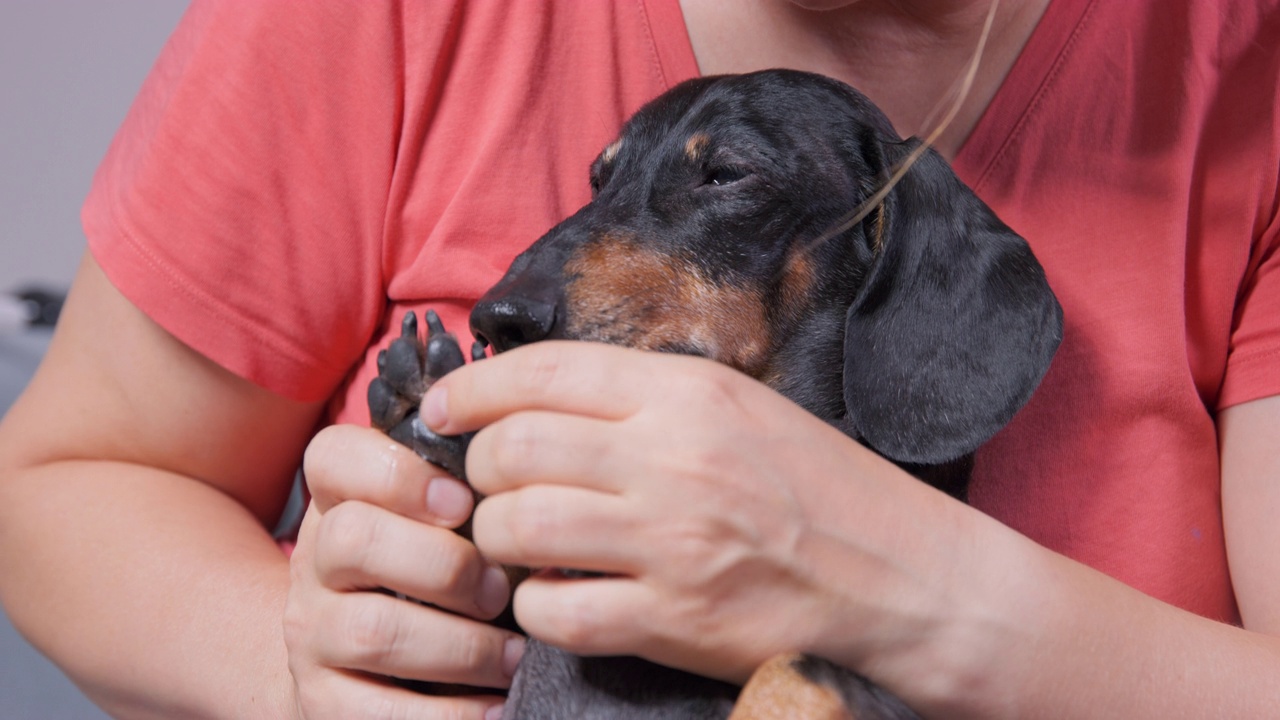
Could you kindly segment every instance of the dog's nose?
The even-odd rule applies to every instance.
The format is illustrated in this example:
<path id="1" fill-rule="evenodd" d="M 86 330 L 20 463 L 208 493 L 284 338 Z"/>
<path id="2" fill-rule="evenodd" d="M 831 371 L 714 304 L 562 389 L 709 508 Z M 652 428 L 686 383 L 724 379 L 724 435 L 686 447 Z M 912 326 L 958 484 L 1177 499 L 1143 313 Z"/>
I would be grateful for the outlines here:
<path id="1" fill-rule="evenodd" d="M 471 327 L 477 338 L 483 338 L 498 353 L 523 345 L 545 339 L 549 336 L 555 323 L 556 308 L 554 304 L 517 295 L 504 295 L 493 299 L 483 298 L 473 309 L 470 319 Z"/>

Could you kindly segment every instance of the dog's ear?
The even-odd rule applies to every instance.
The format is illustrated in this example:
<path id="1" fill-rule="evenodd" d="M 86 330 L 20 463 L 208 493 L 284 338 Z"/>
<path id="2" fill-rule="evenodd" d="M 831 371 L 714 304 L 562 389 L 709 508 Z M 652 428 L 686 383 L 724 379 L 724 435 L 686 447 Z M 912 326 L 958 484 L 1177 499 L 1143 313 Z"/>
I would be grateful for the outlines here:
<path id="1" fill-rule="evenodd" d="M 896 461 L 929 464 L 945 462 L 972 452 L 1008 422 L 1029 397 L 1042 378 L 1061 339 L 1063 317 L 1042 270 L 1026 242 L 1006 226 L 955 175 L 939 154 L 928 149 L 894 188 L 879 211 L 863 221 L 875 255 L 864 284 L 847 313 L 844 346 L 844 396 L 852 428 L 877 451 Z M 911 140 L 880 145 L 886 176 L 920 141 Z"/>

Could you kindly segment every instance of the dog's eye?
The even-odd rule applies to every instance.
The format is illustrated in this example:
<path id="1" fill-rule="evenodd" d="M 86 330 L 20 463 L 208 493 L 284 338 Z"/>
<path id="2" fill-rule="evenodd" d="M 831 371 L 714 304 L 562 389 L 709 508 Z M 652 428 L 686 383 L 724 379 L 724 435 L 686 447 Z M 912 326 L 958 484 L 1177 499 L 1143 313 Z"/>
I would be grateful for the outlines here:
<path id="1" fill-rule="evenodd" d="M 712 169 L 708 172 L 705 183 L 711 185 L 720 186 L 727 185 L 745 178 L 749 174 L 740 168 L 726 167 Z"/>

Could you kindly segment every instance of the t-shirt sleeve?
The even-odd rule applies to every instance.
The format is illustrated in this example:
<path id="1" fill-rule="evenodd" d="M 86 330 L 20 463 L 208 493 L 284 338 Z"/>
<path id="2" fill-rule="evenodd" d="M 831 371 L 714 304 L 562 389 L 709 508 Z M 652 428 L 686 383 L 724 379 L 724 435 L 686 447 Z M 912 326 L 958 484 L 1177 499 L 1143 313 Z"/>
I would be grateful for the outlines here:
<path id="1" fill-rule="evenodd" d="M 1280 217 L 1276 217 L 1254 246 L 1254 251 L 1237 304 L 1226 371 L 1218 405 L 1219 410 L 1230 406 L 1280 393 Z"/>
<path id="2" fill-rule="evenodd" d="M 381 249 L 388 190 L 396 164 L 398 119 L 403 111 L 403 42 L 398 3 L 256 1 L 236 3 L 194 1 L 160 56 L 96 174 L 81 216 L 91 252 L 116 287 L 146 314 L 189 346 L 235 373 L 280 394 L 300 400 L 318 400 L 330 395 L 363 352 L 385 305 Z"/>

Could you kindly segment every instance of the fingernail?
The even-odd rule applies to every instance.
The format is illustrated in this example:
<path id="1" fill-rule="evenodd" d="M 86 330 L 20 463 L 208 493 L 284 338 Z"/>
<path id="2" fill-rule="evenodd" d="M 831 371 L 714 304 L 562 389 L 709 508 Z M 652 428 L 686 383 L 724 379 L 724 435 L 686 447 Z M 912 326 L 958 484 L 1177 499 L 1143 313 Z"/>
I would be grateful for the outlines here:
<path id="1" fill-rule="evenodd" d="M 485 713 L 484 720 L 502 720 L 504 709 L 504 704 L 498 704 L 490 707 Z"/>
<path id="2" fill-rule="evenodd" d="M 505 643 L 503 651 L 502 666 L 504 673 L 509 677 L 513 677 L 524 652 L 526 642 L 524 638 L 518 637 L 511 637 Z"/>
<path id="3" fill-rule="evenodd" d="M 427 426 L 437 430 L 443 426 L 447 420 L 447 387 L 437 384 L 431 387 L 423 398 L 419 411 L 420 417 Z"/>
<path id="4" fill-rule="evenodd" d="M 481 579 L 477 601 L 477 605 L 482 612 L 495 616 L 505 608 L 509 599 L 510 592 L 509 581 L 505 571 L 499 567 L 489 567 L 484 572 Z"/>
<path id="5" fill-rule="evenodd" d="M 461 483 L 455 480 L 447 478 L 437 478 L 430 481 L 427 486 L 426 499 L 428 511 L 446 522 L 460 522 L 465 520 L 471 509 L 472 497 L 471 491 Z"/>

